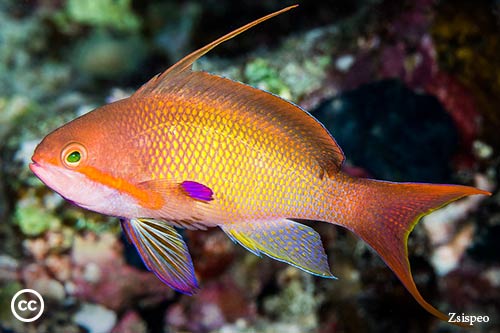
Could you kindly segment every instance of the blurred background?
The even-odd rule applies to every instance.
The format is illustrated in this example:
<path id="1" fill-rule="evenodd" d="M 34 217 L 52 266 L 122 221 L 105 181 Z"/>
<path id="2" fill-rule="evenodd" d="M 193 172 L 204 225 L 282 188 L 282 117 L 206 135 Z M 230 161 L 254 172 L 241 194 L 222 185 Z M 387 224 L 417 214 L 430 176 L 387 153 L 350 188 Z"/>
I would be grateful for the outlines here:
<path id="1" fill-rule="evenodd" d="M 196 68 L 229 77 L 275 93 L 305 108 L 322 121 L 333 134 L 347 156 L 346 173 L 388 180 L 468 184 L 495 192 L 492 197 L 471 197 L 453 204 L 423 219 L 409 237 L 409 254 L 414 279 L 425 298 L 442 311 L 489 316 L 489 323 L 477 323 L 469 332 L 500 332 L 500 198 L 496 191 L 499 178 L 500 120 L 500 1 L 434 0 L 399 1 L 377 0 L 295 1 L 210 0 L 204 1 L 62 0 L 0 1 L 0 332 L 88 332 L 93 333 L 144 332 L 458 332 L 462 330 L 432 317 L 417 304 L 392 273 L 368 247 L 345 229 L 321 223 L 313 224 L 321 234 L 336 281 L 318 278 L 268 258 L 260 259 L 231 242 L 219 229 L 184 232 L 202 289 L 193 298 L 173 292 L 145 268 L 120 231 L 118 220 L 76 208 L 43 185 L 27 168 L 35 146 L 50 131 L 102 104 L 126 97 L 147 80 L 193 50 L 254 19 L 298 1 L 300 7 L 267 22 L 222 45 L 196 63 Z M 36 289 L 45 299 L 45 312 L 33 323 L 21 323 L 10 313 L 12 295 L 24 288 Z"/>

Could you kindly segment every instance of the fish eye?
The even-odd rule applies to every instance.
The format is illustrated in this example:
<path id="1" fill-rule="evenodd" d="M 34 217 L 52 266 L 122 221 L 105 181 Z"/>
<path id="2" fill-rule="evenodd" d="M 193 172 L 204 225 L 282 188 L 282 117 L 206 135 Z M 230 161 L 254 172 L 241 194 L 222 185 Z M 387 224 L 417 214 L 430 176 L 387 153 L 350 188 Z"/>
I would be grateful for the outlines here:
<path id="1" fill-rule="evenodd" d="M 78 151 L 74 151 L 67 155 L 66 159 L 67 163 L 78 163 L 80 161 L 81 157 L 81 153 Z"/>
<path id="2" fill-rule="evenodd" d="M 80 144 L 76 143 L 69 143 L 63 150 L 61 156 L 62 161 L 65 166 L 70 168 L 74 168 L 80 165 L 86 156 L 86 150 L 84 146 Z"/>

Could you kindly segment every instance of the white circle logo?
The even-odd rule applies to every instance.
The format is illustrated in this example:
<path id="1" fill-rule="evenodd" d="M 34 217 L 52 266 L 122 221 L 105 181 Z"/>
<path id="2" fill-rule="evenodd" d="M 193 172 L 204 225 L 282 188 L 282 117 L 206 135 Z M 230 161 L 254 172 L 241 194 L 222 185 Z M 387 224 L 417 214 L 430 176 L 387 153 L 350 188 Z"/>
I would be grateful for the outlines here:
<path id="1" fill-rule="evenodd" d="M 37 291 L 30 289 L 24 289 L 17 292 L 12 299 L 11 304 L 11 310 L 14 316 L 19 320 L 25 322 L 32 322 L 38 319 L 42 314 L 44 310 L 44 302 L 42 297 Z M 27 295 L 28 294 L 32 294 L 36 297 L 31 296 L 23 297 L 22 296 L 18 302 L 18 298 L 23 295 Z"/>

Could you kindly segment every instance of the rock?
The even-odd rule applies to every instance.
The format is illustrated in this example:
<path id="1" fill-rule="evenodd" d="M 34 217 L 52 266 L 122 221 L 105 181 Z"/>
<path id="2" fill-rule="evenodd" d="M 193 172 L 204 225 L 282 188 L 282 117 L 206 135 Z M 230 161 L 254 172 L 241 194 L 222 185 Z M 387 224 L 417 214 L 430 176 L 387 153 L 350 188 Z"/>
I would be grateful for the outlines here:
<path id="1" fill-rule="evenodd" d="M 66 294 L 64 286 L 58 281 L 54 279 L 48 278 L 40 278 L 42 279 L 35 280 L 32 285 L 31 288 L 37 291 L 45 298 L 45 297 L 61 303 L 65 300 Z"/>
<path id="2" fill-rule="evenodd" d="M 115 324 L 117 320 L 116 313 L 100 305 L 96 304 L 84 303 L 81 307 L 79 311 L 73 316 L 73 321 L 77 324 L 85 328 L 90 333 L 107 333 L 111 331 Z"/>
<path id="3" fill-rule="evenodd" d="M 67 281 L 71 278 L 71 268 L 72 270 L 71 262 L 69 256 L 65 255 L 58 255 L 52 254 L 47 257 L 45 261 L 46 266 L 52 275 L 62 282 Z"/>
<path id="4" fill-rule="evenodd" d="M 315 287 L 313 277 L 293 267 L 289 267 L 280 273 L 282 274 L 278 278 L 278 283 L 282 284 L 283 289 L 278 294 L 267 297 L 264 301 L 263 305 L 267 313 L 272 314 L 278 318 L 283 322 L 298 326 L 310 331 L 318 329 L 318 319 L 316 315 L 317 310 L 324 300 L 322 296 L 315 294 Z"/>
<path id="5" fill-rule="evenodd" d="M 384 80 L 362 86 L 357 89 L 343 93 L 337 97 L 327 101 L 311 113 L 322 122 L 333 135 L 349 160 L 356 166 L 364 169 L 376 179 L 396 181 L 448 182 L 450 173 L 450 162 L 458 146 L 458 136 L 452 118 L 434 96 L 415 93 L 399 80 Z"/>
<path id="6" fill-rule="evenodd" d="M 89 263 L 96 263 L 98 264 L 110 261 L 122 261 L 121 254 L 115 249 L 120 246 L 116 237 L 116 236 L 110 233 L 105 233 L 98 236 L 92 233 L 89 233 L 82 237 L 78 236 L 75 238 L 71 257 L 73 262 L 77 265 L 84 266 Z"/>
<path id="7" fill-rule="evenodd" d="M 355 59 L 352 55 L 346 54 L 348 55 L 343 55 L 339 57 L 335 60 L 335 68 L 340 71 L 342 72 L 346 72 L 350 69 L 353 64 L 355 60 Z"/>
<path id="8" fill-rule="evenodd" d="M 34 196 L 34 191 L 29 191 L 27 196 L 18 201 L 17 203 L 15 215 L 17 223 L 24 234 L 28 236 L 36 236 L 41 234 L 50 229 L 54 230 L 59 228 L 61 224 L 61 220 L 57 217 L 46 210 L 38 198 Z"/>
<path id="9" fill-rule="evenodd" d="M 181 304 L 174 304 L 168 308 L 165 314 L 165 319 L 167 326 L 167 330 L 181 331 L 186 330 L 192 332 L 203 332 L 217 330 L 228 323 L 235 322 L 240 319 L 253 320 L 256 316 L 256 307 L 254 302 L 245 295 L 245 291 L 238 287 L 235 282 L 228 276 L 224 276 L 220 281 L 212 281 L 203 287 L 196 296 L 187 298 L 183 298 Z"/>
<path id="10" fill-rule="evenodd" d="M 445 275 L 457 267 L 465 251 L 471 245 L 474 232 L 474 226 L 470 224 L 463 227 L 448 244 L 438 247 L 432 255 L 431 262 L 437 274 L 441 276 Z"/>
<path id="11" fill-rule="evenodd" d="M 138 36 L 133 36 L 125 38 L 117 38 L 109 34 L 99 32 L 77 45 L 74 51 L 74 57 L 75 65 L 83 74 L 97 77 L 103 79 L 111 79 L 124 78 L 138 70 L 145 57 L 147 47 Z M 126 57 L 122 56 L 125 54 L 129 55 Z"/>
<path id="12" fill-rule="evenodd" d="M 0 255 L 0 282 L 12 280 L 16 280 L 18 275 L 17 272 L 19 268 L 19 264 L 17 260 L 9 256 L 5 255 L 1 254 L 3 255 Z"/>
<path id="13" fill-rule="evenodd" d="M 58 21 L 64 30 L 64 24 L 70 24 L 70 22 L 74 22 L 101 28 L 108 28 L 115 29 L 119 31 L 134 31 L 139 29 L 141 25 L 141 19 L 137 17 L 132 8 L 130 0 L 119 0 L 121 1 L 109 0 L 94 1 L 90 0 L 69 0 L 65 2 L 64 11 L 58 13 L 60 17 Z"/>
<path id="14" fill-rule="evenodd" d="M 73 263 L 71 287 L 72 296 L 84 301 L 101 304 L 115 311 L 122 311 L 133 305 L 139 298 L 143 304 L 158 304 L 167 299 L 171 298 L 175 292 L 163 283 L 151 272 L 137 269 L 128 265 L 125 261 L 123 255 L 123 249 L 116 234 L 104 233 L 98 236 L 89 232 L 84 237 L 76 236 L 71 257 Z"/>
<path id="15" fill-rule="evenodd" d="M 147 327 L 145 323 L 138 314 L 134 311 L 129 311 L 125 313 L 116 326 L 113 328 L 112 333 L 147 333 Z"/>
<path id="16" fill-rule="evenodd" d="M 230 267 L 234 260 L 236 248 L 235 244 L 218 228 L 213 228 L 203 232 L 186 230 L 185 232 L 186 240 L 188 244 L 193 261 L 196 263 L 196 272 L 199 276 L 201 280 L 207 280 L 213 278 L 218 278 Z"/>

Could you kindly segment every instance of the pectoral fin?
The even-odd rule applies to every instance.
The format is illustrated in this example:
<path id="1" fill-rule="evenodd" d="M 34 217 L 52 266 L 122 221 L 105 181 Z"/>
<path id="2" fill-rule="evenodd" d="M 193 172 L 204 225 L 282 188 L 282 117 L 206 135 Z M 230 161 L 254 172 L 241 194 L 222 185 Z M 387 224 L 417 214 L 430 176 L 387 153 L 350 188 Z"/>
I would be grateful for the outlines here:
<path id="1" fill-rule="evenodd" d="M 200 201 L 206 201 L 206 202 L 214 200 L 214 193 L 212 189 L 205 185 L 195 181 L 188 180 L 184 181 L 180 181 L 164 179 L 157 179 L 142 182 L 138 185 L 142 188 L 154 193 L 160 193 L 167 197 L 175 195 L 183 195 L 188 198 Z"/>
<path id="2" fill-rule="evenodd" d="M 234 241 L 240 244 L 251 252 L 259 256 L 263 253 L 272 258 L 288 263 L 305 271 L 322 277 L 335 278 L 330 272 L 328 262 L 319 234 L 311 228 L 302 224 L 286 219 L 278 219 L 280 220 L 262 221 L 252 221 L 221 226 L 225 233 Z"/>
<path id="3" fill-rule="evenodd" d="M 186 245 L 181 236 L 174 228 L 163 223 L 152 219 L 134 219 L 122 221 L 122 227 L 128 239 L 133 243 L 140 255 L 144 263 L 150 271 L 154 272 L 159 279 L 172 288 L 184 294 L 192 295 L 199 288 L 197 283 L 191 258 Z"/>
<path id="4" fill-rule="evenodd" d="M 207 201 L 211 201 L 214 199 L 213 196 L 213 191 L 208 187 L 207 186 L 197 182 L 193 181 L 184 181 L 180 185 L 186 194 L 190 197 L 196 200 Z"/>

